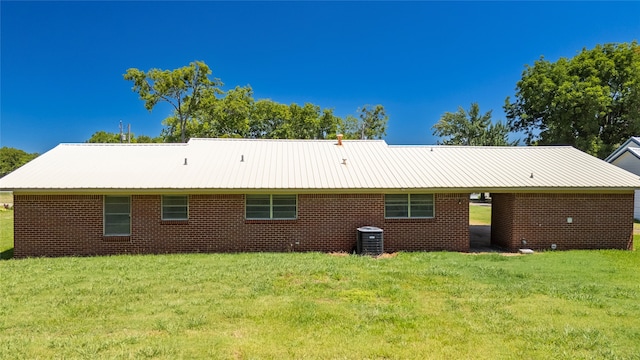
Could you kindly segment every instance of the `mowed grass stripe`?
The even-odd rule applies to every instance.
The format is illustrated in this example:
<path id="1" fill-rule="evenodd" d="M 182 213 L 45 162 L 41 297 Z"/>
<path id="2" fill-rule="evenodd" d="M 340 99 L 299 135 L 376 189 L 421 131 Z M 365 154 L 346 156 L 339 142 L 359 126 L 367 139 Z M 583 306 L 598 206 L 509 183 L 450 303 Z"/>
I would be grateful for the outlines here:
<path id="1" fill-rule="evenodd" d="M 633 358 L 640 353 L 640 285 L 636 279 L 640 269 L 638 252 L 612 251 L 548 252 L 529 256 L 474 255 L 455 253 L 403 253 L 384 259 L 353 256 L 342 257 L 315 253 L 267 254 L 221 254 L 39 259 L 0 261 L 3 291 L 0 301 L 0 352 L 3 358 L 416 358 Z"/>

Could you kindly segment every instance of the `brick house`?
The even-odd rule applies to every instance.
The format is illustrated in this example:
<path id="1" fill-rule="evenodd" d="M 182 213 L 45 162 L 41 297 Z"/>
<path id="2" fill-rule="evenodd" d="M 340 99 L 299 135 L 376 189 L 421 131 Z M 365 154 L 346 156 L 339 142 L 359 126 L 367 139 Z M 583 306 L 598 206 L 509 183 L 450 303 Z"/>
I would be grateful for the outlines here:
<path id="1" fill-rule="evenodd" d="M 191 139 L 187 144 L 62 144 L 0 180 L 0 188 L 14 192 L 14 257 L 198 252 L 293 251 L 353 251 L 358 227 L 370 225 L 384 229 L 384 251 L 469 251 L 469 193 L 492 192 L 492 243 L 514 251 L 519 248 L 546 249 L 588 249 L 601 248 L 630 249 L 632 245 L 634 189 L 640 187 L 637 176 L 570 147 L 466 147 L 444 146 L 388 146 L 384 141 L 334 140 Z"/>

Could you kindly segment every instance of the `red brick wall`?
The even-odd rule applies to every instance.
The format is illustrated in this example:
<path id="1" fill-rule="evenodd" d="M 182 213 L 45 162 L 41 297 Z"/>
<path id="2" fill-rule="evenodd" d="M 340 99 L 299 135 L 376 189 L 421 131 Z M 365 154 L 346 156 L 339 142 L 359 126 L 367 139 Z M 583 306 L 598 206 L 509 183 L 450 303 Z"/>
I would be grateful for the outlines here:
<path id="1" fill-rule="evenodd" d="M 528 248 L 538 250 L 551 249 L 551 244 L 556 244 L 558 250 L 575 249 L 630 249 L 632 245 L 634 194 L 492 194 L 492 243 L 514 250 L 521 248 Z M 567 222 L 568 217 L 572 217 L 572 223 Z M 526 245 L 521 242 L 524 238 Z"/>
<path id="2" fill-rule="evenodd" d="M 18 258 L 28 256 L 60 256 L 76 254 L 87 254 L 100 251 L 102 237 L 103 197 L 97 195 L 83 196 L 75 195 L 53 196 L 23 196 L 15 195 L 14 200 L 14 257 Z"/>
<path id="3" fill-rule="evenodd" d="M 406 251 L 433 251 L 440 250 L 469 252 L 469 194 L 436 194 L 435 199 L 435 217 L 431 219 L 383 219 L 383 225 L 378 227 L 384 228 L 384 244 L 385 252 Z"/>
<path id="4" fill-rule="evenodd" d="M 112 254 L 129 253 L 226 252 L 259 251 L 345 251 L 350 252 L 355 248 L 357 227 L 369 225 L 384 229 L 384 247 L 386 252 L 447 250 L 469 251 L 468 212 L 468 194 L 435 194 L 435 217 L 431 219 L 384 219 L 384 194 L 300 194 L 298 198 L 298 218 L 294 220 L 244 220 L 244 195 L 190 195 L 189 200 L 189 221 L 161 221 L 161 195 L 135 195 L 131 197 L 132 233 L 127 237 L 106 237 L 102 236 L 103 200 L 102 195 L 76 196 L 32 196 L 18 195 L 14 196 L 15 226 L 15 257 Z"/>
<path id="5" fill-rule="evenodd" d="M 512 244 L 513 232 L 512 234 L 514 220 L 513 216 L 514 210 L 515 194 L 491 194 L 491 244 L 506 248 L 512 248 Z"/>

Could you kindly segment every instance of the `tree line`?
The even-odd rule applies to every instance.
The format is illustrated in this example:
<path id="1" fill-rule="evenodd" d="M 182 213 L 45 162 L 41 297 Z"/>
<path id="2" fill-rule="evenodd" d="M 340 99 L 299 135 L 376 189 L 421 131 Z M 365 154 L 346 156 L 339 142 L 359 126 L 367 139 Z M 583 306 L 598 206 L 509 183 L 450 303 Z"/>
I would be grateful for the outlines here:
<path id="1" fill-rule="evenodd" d="M 570 145 L 595 156 L 605 158 L 630 137 L 640 135 L 640 45 L 635 41 L 630 43 L 596 45 L 593 49 L 584 49 L 573 58 L 561 58 L 555 62 L 551 62 L 542 57 L 531 66 L 526 65 L 520 81 L 516 84 L 514 100 L 507 96 L 504 107 L 507 121 L 491 123 L 491 111 L 480 116 L 478 103 L 472 104 L 468 113 L 461 108 L 455 113 L 445 113 L 433 127 L 433 134 L 444 139 L 439 143 L 462 145 L 515 145 L 518 141 L 508 142 L 508 132 L 524 135 L 524 143 L 528 145 Z"/>
<path id="2" fill-rule="evenodd" d="M 151 69 L 146 72 L 135 68 L 128 69 L 123 78 L 133 83 L 132 89 L 144 103 L 147 110 L 151 111 L 160 102 L 168 103 L 173 109 L 172 114 L 163 120 L 163 129 L 160 135 L 153 138 L 146 136 L 132 136 L 130 142 L 184 142 L 193 137 L 207 138 L 220 137 L 291 139 L 321 139 L 334 138 L 340 132 L 347 139 L 378 139 L 385 135 L 388 116 L 382 105 L 365 105 L 357 111 L 357 116 L 348 115 L 344 118 L 335 115 L 332 109 L 326 108 L 310 103 L 301 105 L 294 103 L 287 105 L 268 99 L 255 100 L 253 90 L 250 86 L 237 86 L 226 91 L 222 90 L 223 83 L 218 78 L 210 78 L 211 70 L 203 61 L 194 61 L 187 66 L 172 70 Z M 121 142 L 119 134 L 100 131 L 93 134 L 87 142 Z"/>
<path id="3" fill-rule="evenodd" d="M 478 103 L 472 103 L 468 111 L 461 107 L 455 112 L 445 112 L 431 129 L 440 139 L 437 143 L 460 145 L 491 145 L 500 146 L 517 145 L 519 141 L 509 141 L 509 134 L 521 135 L 526 145 L 570 145 L 603 159 L 630 137 L 640 135 L 640 47 L 635 40 L 630 43 L 609 43 L 582 50 L 573 58 L 561 58 L 553 63 L 542 56 L 531 65 L 526 65 L 521 78 L 516 84 L 514 98 L 506 97 L 504 108 L 506 121 L 492 121 L 492 110 L 481 114 Z M 341 132 L 347 139 L 378 139 L 385 135 L 388 117 L 382 105 L 365 105 L 352 115 L 342 118 L 334 114 L 332 109 L 312 104 L 282 104 L 269 99 L 254 100 L 253 90 L 250 86 L 236 87 L 223 92 L 221 80 L 210 77 L 212 71 L 204 62 L 194 61 L 187 66 L 173 70 L 152 69 L 146 72 L 133 68 L 127 70 L 123 78 L 133 83 L 132 90 L 137 93 L 149 112 L 160 102 L 170 103 L 174 112 L 163 121 L 164 128 L 158 136 L 133 135 L 129 142 L 185 142 L 191 137 L 295 138 L 304 139 L 328 139 Z M 0 151 L 0 175 L 4 175 L 37 156 L 17 149 L 3 147 Z M 86 142 L 121 142 L 120 134 L 97 130 Z"/>
<path id="4" fill-rule="evenodd" d="M 21 166 L 32 160 L 39 155 L 36 153 L 28 153 L 22 150 L 10 147 L 5 146 L 0 148 L 0 177 L 2 177 Z"/>
<path id="5" fill-rule="evenodd" d="M 640 46 L 634 41 L 630 43 L 596 45 L 593 49 L 584 49 L 571 59 L 561 58 L 555 62 L 548 61 L 543 56 L 532 65 L 525 65 L 521 80 L 516 83 L 514 99 L 507 95 L 505 102 L 506 121 L 492 121 L 492 110 L 481 113 L 478 103 L 472 103 L 468 111 L 460 106 L 456 112 L 445 112 L 432 128 L 433 134 L 441 139 L 437 143 L 450 145 L 503 146 L 519 145 L 519 140 L 509 141 L 509 134 L 520 136 L 526 145 L 570 145 L 603 159 L 628 138 L 640 134 Z M 139 142 L 155 141 L 178 142 L 193 137 L 293 138 L 304 139 L 327 139 L 341 133 L 348 139 L 367 139 L 380 138 L 386 134 L 387 116 L 383 105 L 365 106 L 357 111 L 357 116 L 349 115 L 344 118 L 336 116 L 331 109 L 323 109 L 311 103 L 286 105 L 267 99 L 254 100 L 252 88 L 238 86 L 225 92 L 221 90 L 222 82 L 216 78 L 210 79 L 211 70 L 204 62 L 196 61 L 187 66 L 173 71 L 154 69 L 145 72 L 134 68 L 127 70 L 123 77 L 134 84 L 132 90 L 138 94 L 148 110 L 152 110 L 158 102 L 167 102 L 173 107 L 173 114 L 164 120 L 162 134 L 156 138 L 138 137 Z M 96 141 L 105 136 L 97 133 L 89 141 Z"/>

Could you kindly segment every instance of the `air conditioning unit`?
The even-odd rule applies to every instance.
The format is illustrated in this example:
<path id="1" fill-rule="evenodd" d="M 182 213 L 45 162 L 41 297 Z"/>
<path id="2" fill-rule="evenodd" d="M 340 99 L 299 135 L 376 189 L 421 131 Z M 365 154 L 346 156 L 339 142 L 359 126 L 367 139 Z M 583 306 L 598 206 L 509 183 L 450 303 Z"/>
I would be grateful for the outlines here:
<path id="1" fill-rule="evenodd" d="M 384 252 L 383 243 L 383 230 L 377 227 L 368 226 L 357 228 L 357 253 L 363 255 L 380 255 Z"/>

